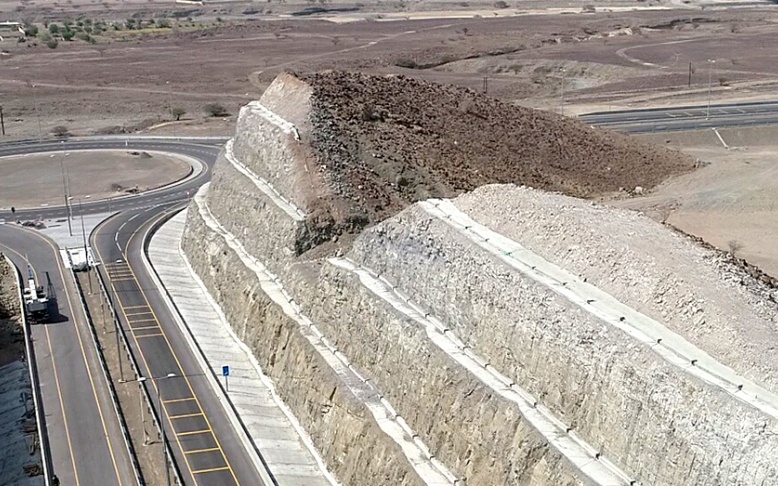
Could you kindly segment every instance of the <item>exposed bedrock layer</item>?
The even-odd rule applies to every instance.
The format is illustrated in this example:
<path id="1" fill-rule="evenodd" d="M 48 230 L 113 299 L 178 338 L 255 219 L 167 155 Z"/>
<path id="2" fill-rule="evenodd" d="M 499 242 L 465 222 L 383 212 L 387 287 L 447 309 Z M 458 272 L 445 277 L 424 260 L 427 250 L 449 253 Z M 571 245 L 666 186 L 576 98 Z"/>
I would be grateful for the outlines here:
<path id="1" fill-rule="evenodd" d="M 778 441 L 773 434 L 778 428 L 775 420 L 665 363 L 656 354 L 543 286 L 519 274 L 468 242 L 444 223 L 415 207 L 363 233 L 355 242 L 350 256 L 393 283 L 451 327 L 452 331 L 498 369 L 527 388 L 566 423 L 574 427 L 582 437 L 645 484 L 759 484 L 766 478 L 778 479 L 774 458 L 778 457 Z"/>
<path id="2" fill-rule="evenodd" d="M 359 399 L 350 393 L 315 348 L 301 333 L 298 325 L 282 312 L 259 287 L 256 276 L 221 239 L 206 227 L 197 210 L 193 208 L 189 213 L 182 246 L 191 264 L 222 309 L 239 338 L 251 349 L 263 370 L 274 382 L 278 393 L 310 436 L 332 472 L 345 484 L 387 484 L 420 485 L 424 484 L 402 457 L 399 447 L 385 436 Z"/>
<path id="3" fill-rule="evenodd" d="M 518 131 L 553 132 L 554 119 L 499 106 L 472 93 L 397 79 L 328 74 L 301 79 L 282 74 L 259 101 L 242 109 L 236 135 L 220 155 L 210 187 L 201 190 L 190 209 L 182 246 L 189 260 L 239 336 L 248 345 L 333 472 L 345 484 L 412 484 L 627 485 L 633 480 L 646 485 L 778 484 L 778 424 L 769 406 L 760 407 L 742 398 L 756 388 L 700 377 L 603 317 L 538 279 L 511 266 L 421 202 L 400 211 L 426 195 L 454 195 L 479 183 L 529 179 L 544 187 L 591 195 L 642 179 L 634 175 L 653 161 L 667 174 L 688 170 L 689 159 L 673 160 L 670 153 L 656 149 L 641 155 L 640 147 L 568 121 L 560 123 L 566 134 L 543 138 L 525 164 L 515 157 L 505 162 L 509 150 L 490 152 L 470 163 L 473 147 L 489 147 L 503 127 L 483 120 L 484 110 L 498 113 Z M 698 266 L 718 290 L 710 291 L 680 277 L 670 262 L 641 255 L 664 250 L 643 242 L 653 234 L 679 262 L 687 256 L 660 224 L 633 231 L 628 224 L 603 224 L 602 218 L 629 224 L 624 212 L 603 214 L 585 202 L 513 187 L 487 187 L 454 201 L 478 222 L 524 244 L 537 255 L 566 268 L 680 334 L 746 378 L 773 390 L 770 366 L 723 349 L 704 331 L 706 321 L 745 349 L 768 351 L 757 336 L 773 337 L 761 290 L 722 297 L 739 277 L 716 280 L 716 265 L 695 254 L 682 272 L 692 276 Z M 458 140 L 445 134 L 448 126 L 493 132 L 477 144 L 458 152 Z M 615 166 L 591 168 L 579 183 L 570 183 L 592 145 Z M 438 151 L 456 161 L 453 171 L 443 158 L 426 163 L 408 147 L 424 146 L 424 158 Z M 416 108 L 401 87 L 418 91 L 424 104 L 444 103 L 427 111 Z M 585 248 L 590 236 L 597 250 L 575 249 L 580 258 L 567 258 L 563 252 L 572 243 Z M 377 92 L 396 94 L 397 105 L 368 102 Z M 745 318 L 726 326 L 727 315 L 742 308 Z M 752 318 L 761 332 L 757 335 L 742 330 Z M 644 180 L 654 184 L 663 176 L 654 172 Z M 599 170 L 609 173 L 607 183 L 599 183 Z M 457 116 L 454 126 L 441 122 Z M 560 160 L 543 162 L 556 153 Z M 404 144 L 392 155 L 395 142 Z"/>

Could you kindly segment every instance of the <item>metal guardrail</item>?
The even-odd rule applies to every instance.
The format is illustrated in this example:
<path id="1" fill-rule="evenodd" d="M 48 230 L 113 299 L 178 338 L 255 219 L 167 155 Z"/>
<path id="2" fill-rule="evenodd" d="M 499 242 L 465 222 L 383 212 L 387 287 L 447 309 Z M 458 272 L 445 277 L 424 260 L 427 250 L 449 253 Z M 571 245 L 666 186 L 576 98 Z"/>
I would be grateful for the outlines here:
<path id="1" fill-rule="evenodd" d="M 20 281 L 21 281 L 21 275 L 17 269 L 17 275 L 16 284 L 20 307 L 20 314 L 22 322 L 27 360 L 28 371 L 30 376 L 34 409 L 35 413 L 38 433 L 38 437 L 41 453 L 41 460 L 44 478 L 44 484 L 47 486 L 51 485 L 53 467 L 51 461 L 51 454 L 46 425 L 43 417 L 42 402 L 42 397 L 40 393 L 40 384 L 37 369 L 37 362 L 28 324 L 26 317 L 26 313 Z M 2 255 L 11 269 L 16 267 L 7 255 Z"/>
<path id="2" fill-rule="evenodd" d="M 100 288 L 111 312 L 114 323 L 122 339 L 122 343 L 130 359 L 131 366 L 136 377 L 143 376 L 140 371 L 137 361 L 134 355 L 131 351 L 125 329 L 121 325 L 116 312 L 114 304 L 107 289 L 108 288 L 99 269 L 95 266 L 95 271 L 98 277 Z M 154 408 L 152 399 L 148 390 L 147 382 L 142 382 L 140 388 L 143 390 L 143 394 L 146 402 L 145 406 L 149 409 L 159 433 L 161 434 L 162 421 L 158 411 Z M 164 446 L 167 452 L 167 456 L 170 461 L 177 484 L 184 485 L 179 467 L 168 440 L 166 440 Z"/>
<path id="3" fill-rule="evenodd" d="M 109 140 L 122 141 L 127 140 L 131 142 L 145 141 L 194 142 L 199 142 L 212 144 L 223 143 L 232 138 L 227 136 L 185 136 L 143 135 L 97 135 L 95 136 L 56 138 L 49 137 L 39 138 L 30 138 L 4 141 L 0 141 L 0 148 L 5 147 L 10 147 L 22 145 L 41 144 L 63 142 L 111 141 Z"/>
<path id="4" fill-rule="evenodd" d="M 71 269 L 70 274 L 76 286 L 83 312 L 87 322 L 91 335 L 100 363 L 104 378 L 108 386 L 114 410 L 118 418 L 124 442 L 129 454 L 133 469 L 136 479 L 136 483 L 140 486 L 145 486 L 145 481 L 138 461 L 136 452 L 127 426 L 125 417 L 120 405 L 114 384 L 111 379 L 109 370 L 98 337 L 84 293 L 79 280 Z M 117 353 L 122 351 L 117 349 Z"/>

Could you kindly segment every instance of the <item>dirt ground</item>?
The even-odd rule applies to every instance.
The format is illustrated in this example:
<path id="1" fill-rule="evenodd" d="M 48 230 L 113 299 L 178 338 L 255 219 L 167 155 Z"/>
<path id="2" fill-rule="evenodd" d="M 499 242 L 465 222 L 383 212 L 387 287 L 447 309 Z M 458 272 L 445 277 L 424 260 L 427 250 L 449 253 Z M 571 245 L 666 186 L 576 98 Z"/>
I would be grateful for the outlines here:
<path id="1" fill-rule="evenodd" d="M 14 268 L 8 265 L 4 257 L 0 253 L 0 367 L 24 357 L 24 343 L 23 332 L 19 321 L 20 303 L 16 283 L 17 275 Z"/>
<path id="2" fill-rule="evenodd" d="M 778 166 L 778 145 L 771 145 L 778 135 L 777 128 L 762 128 L 744 132 L 720 130 L 721 136 L 733 147 L 726 150 L 711 132 L 644 137 L 657 142 L 675 146 L 705 163 L 701 169 L 671 179 L 643 197 L 609 202 L 617 206 L 642 210 L 659 220 L 663 220 L 687 233 L 697 236 L 725 251 L 736 250 L 736 255 L 759 267 L 771 276 L 778 276 L 778 246 L 775 241 L 778 216 Z"/>
<path id="3" fill-rule="evenodd" d="M 122 196 L 135 189 L 143 191 L 167 185 L 188 175 L 191 169 L 189 164 L 178 158 L 158 153 L 133 154 L 121 151 L 72 151 L 59 153 L 50 153 L 0 158 L 0 208 L 24 208 L 63 204 L 64 191 L 63 166 L 69 195 L 75 200 L 86 199 L 91 200 Z"/>
<path id="4" fill-rule="evenodd" d="M 355 22 L 337 23 L 312 16 L 304 18 L 255 16 L 238 13 L 239 3 L 217 7 L 236 11 L 217 22 L 208 8 L 178 9 L 193 17 L 173 19 L 177 7 L 163 3 L 143 6 L 128 1 L 121 9 L 135 8 L 135 16 L 148 22 L 163 15 L 174 24 L 168 29 L 108 30 L 91 43 L 80 41 L 60 42 L 56 49 L 48 48 L 39 40 L 17 43 L 13 36 L 0 43 L 0 81 L 8 139 L 48 134 L 55 126 L 65 126 L 74 134 L 137 132 L 173 119 L 171 108 L 185 109 L 183 119 L 200 123 L 205 119 L 204 104 L 221 103 L 232 116 L 225 118 L 231 128 L 239 106 L 258 97 L 280 70 L 311 71 L 338 68 L 379 74 L 396 73 L 436 82 L 449 83 L 481 91 L 506 101 L 555 110 L 566 104 L 568 114 L 578 106 L 635 106 L 667 96 L 705 99 L 710 67 L 715 100 L 741 95 L 746 88 L 754 95 L 773 89 L 778 81 L 778 65 L 768 62 L 776 35 L 773 10 L 733 9 L 723 11 L 687 10 L 598 11 L 582 15 L 529 15 L 382 21 L 375 17 Z M 28 3 L 24 16 L 55 21 L 65 17 L 55 11 L 40 13 Z M 194 124 L 188 122 L 160 127 L 166 132 L 194 130 Z M 443 4 L 407 5 L 403 11 L 436 9 Z M 91 19 L 103 15 L 95 5 L 80 18 Z M 472 2 L 468 8 L 477 10 L 484 3 Z M 523 3 L 508 8 L 518 14 Z M 687 86 L 690 62 L 692 66 L 691 86 Z M 109 1 L 108 14 L 119 4 Z M 290 4 L 287 9 L 301 8 L 300 4 Z"/>

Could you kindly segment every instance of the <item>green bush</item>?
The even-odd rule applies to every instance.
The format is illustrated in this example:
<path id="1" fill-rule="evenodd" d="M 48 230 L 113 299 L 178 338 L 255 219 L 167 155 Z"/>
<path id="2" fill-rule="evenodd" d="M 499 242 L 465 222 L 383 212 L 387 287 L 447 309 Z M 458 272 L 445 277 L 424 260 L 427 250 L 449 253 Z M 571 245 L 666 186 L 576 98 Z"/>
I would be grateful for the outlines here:
<path id="1" fill-rule="evenodd" d="M 75 35 L 74 31 L 68 29 L 62 32 L 62 36 L 63 40 L 67 41 L 71 41 Z"/>
<path id="2" fill-rule="evenodd" d="M 47 41 L 46 42 L 46 46 L 50 48 L 51 49 L 56 49 L 58 45 L 58 43 L 57 39 L 53 38 L 51 38 Z"/>
<path id="3" fill-rule="evenodd" d="M 53 23 L 49 25 L 48 29 L 51 34 L 55 35 L 59 33 L 59 26 L 56 24 Z"/>

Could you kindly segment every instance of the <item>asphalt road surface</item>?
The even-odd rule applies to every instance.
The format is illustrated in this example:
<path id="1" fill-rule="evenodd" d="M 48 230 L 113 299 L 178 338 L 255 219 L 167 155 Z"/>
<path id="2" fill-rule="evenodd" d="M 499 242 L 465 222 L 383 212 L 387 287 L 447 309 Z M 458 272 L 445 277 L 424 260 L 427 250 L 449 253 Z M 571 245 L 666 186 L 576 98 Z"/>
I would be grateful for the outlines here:
<path id="1" fill-rule="evenodd" d="M 103 150 L 107 149 L 156 150 L 193 157 L 204 164 L 202 173 L 182 183 L 147 193 L 106 201 L 93 201 L 83 204 L 84 213 L 119 212 L 97 228 L 90 238 L 97 257 L 106 263 L 99 268 L 109 285 L 122 324 L 130 337 L 131 348 L 148 380 L 144 383 L 153 398 L 162 397 L 163 421 L 177 466 L 185 484 L 208 485 L 261 485 L 260 477 L 183 337 L 139 259 L 150 225 L 165 211 L 176 205 L 182 206 L 209 177 L 222 142 L 202 139 L 184 141 L 129 139 L 50 141 L 36 144 L 12 144 L 0 146 L 0 156 L 63 150 Z M 16 225 L 0 225 L 0 250 L 8 254 L 24 273 L 29 260 L 44 285 L 48 271 L 57 297 L 57 312 L 51 323 L 33 326 L 32 335 L 38 363 L 46 425 L 51 447 L 54 470 L 63 485 L 127 485 L 135 482 L 119 426 L 69 270 L 64 268 L 55 244 L 39 233 Z M 0 212 L 0 219 L 52 219 L 66 216 L 67 210 L 62 206 L 36 209 Z"/>
<path id="2" fill-rule="evenodd" d="M 154 398 L 156 409 L 161 394 L 161 409 L 167 436 L 185 483 L 201 485 L 259 485 L 263 483 L 234 429 L 228 420 L 216 395 L 213 391 L 145 267 L 140 256 L 151 228 L 172 206 L 166 205 L 127 211 L 104 222 L 92 233 L 91 244 L 102 264 L 99 269 L 108 285 L 134 355 L 144 376 L 163 379 L 147 380 L 144 384 Z M 184 205 L 173 205 L 173 212 Z"/>
<path id="3" fill-rule="evenodd" d="M 689 106 L 609 112 L 599 112 L 580 115 L 579 119 L 591 125 L 631 133 L 645 133 L 696 130 L 707 128 L 745 127 L 778 124 L 778 102 L 755 102 L 751 103 L 719 104 L 709 106 Z"/>
<path id="4" fill-rule="evenodd" d="M 0 251 L 9 256 L 26 278 L 28 261 L 37 275 L 37 283 L 45 286 L 47 272 L 54 290 L 56 303 L 52 306 L 50 323 L 31 325 L 31 333 L 41 386 L 42 404 L 51 450 L 53 471 L 64 485 L 94 485 L 119 486 L 135 484 L 135 479 L 127 450 L 87 323 L 69 270 L 64 268 L 56 245 L 40 233 L 13 225 L 0 225 Z"/>
<path id="5" fill-rule="evenodd" d="M 0 145 L 0 157 L 14 155 L 54 151 L 81 150 L 130 150 L 135 151 L 154 150 L 187 156 L 201 161 L 206 165 L 205 170 L 199 175 L 183 183 L 136 195 L 128 195 L 107 200 L 83 201 L 81 208 L 84 214 L 105 213 L 183 200 L 194 193 L 203 183 L 210 179 L 210 169 L 215 161 L 223 142 L 216 142 L 206 139 L 195 139 L 185 142 L 154 140 L 144 140 L 140 138 L 130 138 L 126 140 L 112 139 L 47 141 L 42 143 Z M 35 209 L 21 209 L 12 214 L 10 210 L 0 210 L 0 218 L 8 221 L 15 220 L 51 219 L 64 217 L 68 214 L 66 208 L 61 205 Z"/>

